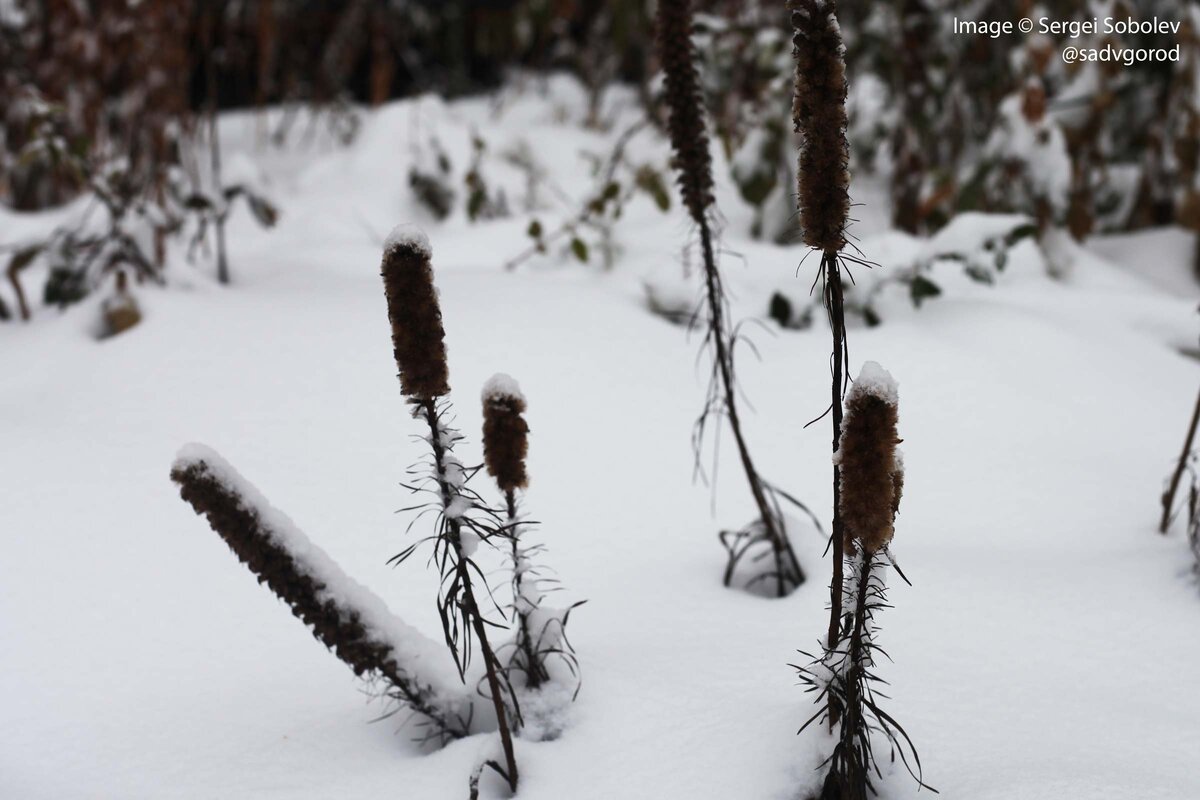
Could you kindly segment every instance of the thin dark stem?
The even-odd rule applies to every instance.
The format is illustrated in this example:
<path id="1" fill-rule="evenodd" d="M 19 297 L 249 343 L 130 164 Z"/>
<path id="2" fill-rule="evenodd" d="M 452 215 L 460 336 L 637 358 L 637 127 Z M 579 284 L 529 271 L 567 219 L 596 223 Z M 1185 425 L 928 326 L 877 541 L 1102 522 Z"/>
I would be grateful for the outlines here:
<path id="1" fill-rule="evenodd" d="M 788 593 L 788 576 L 793 576 L 797 584 L 803 582 L 804 574 L 772 508 L 760 477 L 754 465 L 742 432 L 736 401 L 736 394 L 724 319 L 723 294 L 714 255 L 711 232 L 707 219 L 701 219 L 699 227 L 705 267 L 706 295 L 710 319 L 710 333 L 715 351 L 715 359 L 720 377 L 725 409 L 752 495 L 759 511 L 764 528 L 773 548 L 776 566 L 777 596 L 782 597 Z"/>
<path id="2" fill-rule="evenodd" d="M 1175 501 L 1175 497 L 1191 451 L 1200 418 L 1200 395 L 1198 397 L 1179 459 L 1167 489 L 1162 496 L 1162 514 L 1159 529 L 1159 533 L 1166 534 L 1171 520 L 1171 512 Z"/>
<path id="3" fill-rule="evenodd" d="M 506 762 L 507 771 L 505 777 L 512 791 L 517 791 L 518 773 L 511 732 L 507 720 L 508 715 L 501 690 L 498 662 L 488 640 L 484 622 L 475 598 L 466 557 L 463 552 L 461 542 L 461 524 L 458 518 L 447 516 L 446 521 L 451 545 L 455 551 L 458 579 L 461 583 L 463 595 L 463 611 L 473 627 L 484 661 L 487 679 L 497 717 L 500 736 Z M 442 443 L 435 400 L 431 397 L 419 401 L 430 428 L 430 442 L 433 450 L 437 480 L 444 505 L 448 505 L 452 499 L 452 491 L 445 478 L 445 449 Z"/>
<path id="4" fill-rule="evenodd" d="M 866 669 L 862 663 L 864 657 L 864 638 L 870 634 L 866 629 L 867 607 L 873 555 L 864 551 L 859 557 L 860 566 L 852 632 L 850 637 L 849 668 L 846 684 L 846 717 L 841 728 L 841 741 L 845 754 L 855 753 L 856 748 L 855 738 L 863 725 L 863 674 Z M 842 787 L 851 791 L 843 791 L 843 796 L 865 796 L 865 791 L 857 788 Z M 869 762 L 864 758 L 861 765 L 864 773 Z M 856 780 L 861 778 L 865 784 L 866 774 L 853 776 Z M 857 759 L 852 758 L 850 763 L 857 763 Z"/>
<path id="5" fill-rule="evenodd" d="M 216 213 L 214 223 L 216 239 L 218 282 L 224 286 L 230 283 L 229 267 L 226 251 L 224 226 L 226 213 L 224 194 L 221 177 L 221 157 L 217 121 L 217 82 L 215 46 L 213 42 L 214 14 L 210 11 L 205 24 L 206 51 L 206 97 L 209 132 L 210 156 Z"/>
<path id="6" fill-rule="evenodd" d="M 824 299 L 832 335 L 832 381 L 831 385 L 832 451 L 838 453 L 843 415 L 844 363 L 847 349 L 841 276 L 836 253 L 825 253 L 822 258 L 822 267 L 825 276 Z M 840 469 L 835 465 L 833 471 L 833 494 L 832 547 L 833 575 L 830 588 L 830 617 L 827 636 L 828 648 L 833 649 L 837 646 L 842 620 L 844 526 L 840 511 Z M 831 695 L 829 710 L 831 730 L 836 726 L 840 711 Z"/>

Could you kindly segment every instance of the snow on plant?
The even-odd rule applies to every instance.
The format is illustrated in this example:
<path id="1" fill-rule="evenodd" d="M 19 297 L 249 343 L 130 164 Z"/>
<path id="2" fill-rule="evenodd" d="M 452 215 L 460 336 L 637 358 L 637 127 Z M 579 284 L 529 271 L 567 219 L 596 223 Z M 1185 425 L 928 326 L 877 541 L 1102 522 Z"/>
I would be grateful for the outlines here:
<path id="1" fill-rule="evenodd" d="M 789 541 L 781 507 L 781 498 L 794 503 L 807 513 L 808 509 L 789 495 L 771 486 L 758 473 L 743 435 L 737 402 L 733 347 L 740 338 L 736 328 L 730 329 L 729 310 L 714 247 L 712 166 L 692 34 L 692 12 L 690 0 L 661 0 L 658 9 L 658 44 L 665 77 L 665 98 L 669 113 L 667 126 L 674 156 L 673 162 L 683 203 L 699 233 L 704 269 L 705 346 L 712 354 L 712 367 L 705 407 L 694 428 L 693 443 L 699 461 L 700 448 L 710 419 L 725 417 L 733 435 L 748 484 L 760 516 L 741 530 L 720 533 L 728 554 L 724 583 L 731 585 L 737 568 L 747 555 L 754 570 L 746 585 L 752 588 L 769 581 L 773 595 L 783 597 L 806 579 Z"/>
<path id="2" fill-rule="evenodd" d="M 474 714 L 472 698 L 429 666 L 437 661 L 437 645 L 390 613 L 381 599 L 351 578 L 219 454 L 203 445 L 191 444 L 181 450 L 171 470 L 171 478 L 179 485 L 182 498 L 204 517 L 242 563 L 309 627 L 313 635 L 358 675 L 376 678 L 385 684 L 382 694 L 397 704 L 393 712 L 405 708 L 422 716 L 428 738 L 444 741 L 469 735 Z"/>
<path id="3" fill-rule="evenodd" d="M 486 382 L 482 392 L 484 457 L 486 469 L 504 495 L 506 514 L 505 526 L 511 541 L 514 639 L 506 648 L 511 650 L 506 667 L 510 682 L 521 696 L 523 735 L 535 738 L 552 738 L 560 732 L 563 709 L 577 693 L 579 686 L 578 663 L 565 633 L 570 612 L 581 603 L 561 609 L 548 606 L 543 588 L 557 581 L 545 576 L 535 560 L 544 548 L 524 541 L 522 535 L 533 523 L 525 519 L 518 509 L 518 493 L 529 485 L 525 459 L 528 448 L 528 425 L 525 420 L 526 401 L 516 380 L 499 372 Z M 511 679 L 514 672 L 523 678 L 516 682 Z"/>
<path id="4" fill-rule="evenodd" d="M 398 226 L 384 242 L 382 272 L 395 357 L 402 390 L 413 408 L 413 417 L 427 425 L 430 459 L 411 468 L 411 492 L 432 494 L 432 499 L 416 507 L 436 511 L 435 533 L 392 557 L 393 564 L 405 561 L 425 541 L 433 541 L 433 560 L 442 576 L 437 605 L 447 645 L 464 680 L 474 646 L 480 649 L 490 696 L 496 714 L 505 763 L 486 761 L 516 792 L 518 773 L 511 730 L 520 726 L 520 709 L 487 634 L 488 624 L 478 598 L 492 595 L 483 572 L 473 558 L 480 544 L 508 536 L 495 514 L 467 484 L 473 473 L 465 468 L 453 453 L 462 436 L 447 423 L 449 383 L 441 313 L 432 272 L 432 249 L 424 233 L 410 226 Z"/>
<path id="5" fill-rule="evenodd" d="M 802 725 L 801 731 L 819 720 L 829 723 L 837 741 L 825 764 L 829 768 L 818 800 L 864 800 L 873 789 L 872 772 L 879 774 L 873 740 L 881 735 L 923 788 L 928 788 L 922 779 L 920 759 L 903 727 L 881 707 L 877 687 L 886 684 L 876 673 L 876 655 L 883 652 L 877 644 L 876 614 L 886 606 L 886 569 L 897 564 L 889 551 L 904 483 L 903 459 L 897 449 L 898 387 L 892 376 L 875 362 L 866 362 L 847 395 L 845 416 L 842 422 L 841 446 L 835 457 L 840 476 L 839 498 L 843 537 L 844 578 L 840 599 L 847 612 L 833 642 L 826 644 L 822 656 L 797 668 L 801 679 L 815 695 L 820 709 Z"/>

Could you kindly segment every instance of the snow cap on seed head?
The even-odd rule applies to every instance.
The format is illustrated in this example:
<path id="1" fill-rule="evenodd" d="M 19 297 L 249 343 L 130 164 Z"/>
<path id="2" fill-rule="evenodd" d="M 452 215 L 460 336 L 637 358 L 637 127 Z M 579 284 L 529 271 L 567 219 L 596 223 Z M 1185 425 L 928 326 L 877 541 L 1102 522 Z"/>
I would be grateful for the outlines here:
<path id="1" fill-rule="evenodd" d="M 432 251 L 428 239 L 420 229 L 411 225 L 399 225 L 385 239 L 382 264 L 382 272 L 395 357 L 403 393 L 414 400 L 428 400 L 449 393 L 448 375 L 442 319 L 431 266 Z"/>

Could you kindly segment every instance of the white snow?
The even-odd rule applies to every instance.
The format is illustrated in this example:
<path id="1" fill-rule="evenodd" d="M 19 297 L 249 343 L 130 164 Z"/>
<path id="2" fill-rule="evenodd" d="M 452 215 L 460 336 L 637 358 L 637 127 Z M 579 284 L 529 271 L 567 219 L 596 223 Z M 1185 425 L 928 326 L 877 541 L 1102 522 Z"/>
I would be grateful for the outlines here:
<path id="1" fill-rule="evenodd" d="M 524 396 L 516 379 L 505 373 L 496 373 L 486 381 L 481 392 L 481 399 L 485 403 L 492 399 L 511 398 L 524 401 Z"/>
<path id="2" fill-rule="evenodd" d="M 428 237 L 424 230 L 415 224 L 407 223 L 402 223 L 395 226 L 385 239 L 383 249 L 385 253 L 403 246 L 421 253 L 427 257 L 432 257 L 432 247 Z"/>
<path id="3" fill-rule="evenodd" d="M 31 324 L 0 323 L 0 538 L 0 797 L 24 800 L 163 798 L 459 798 L 494 733 L 429 753 L 400 716 L 370 725 L 381 710 L 180 499 L 166 473 L 178 443 L 199 439 L 217 447 L 351 577 L 426 638 L 439 642 L 438 575 L 422 553 L 395 568 L 386 559 L 431 531 L 432 514 L 414 522 L 406 470 L 429 453 L 427 424 L 410 416 L 397 385 L 377 267 L 383 238 L 395 220 L 421 218 L 404 184 L 412 146 L 435 129 L 460 173 L 470 161 L 472 129 L 486 132 L 492 154 L 528 141 L 543 166 L 581 197 L 590 185 L 582 152 L 607 152 L 613 134 L 584 129 L 585 91 L 564 79 L 532 80 L 495 98 L 395 102 L 368 114 L 352 148 L 257 149 L 253 114 L 221 119 L 225 150 L 252 154 L 282 211 L 278 226 L 265 232 L 242 214 L 230 217 L 231 288 L 171 252 L 167 287 L 132 286 L 144 322 L 102 343 L 88 335 L 102 296 L 61 312 L 39 306 Z M 1051 280 L 1033 242 L 1021 242 L 994 286 L 976 285 L 950 264 L 932 273 L 945 292 L 916 310 L 901 286 L 879 297 L 882 326 L 850 330 L 851 371 L 874 359 L 903 377 L 907 483 L 896 535 L 912 587 L 893 579 L 879 622 L 889 709 L 918 744 L 927 780 L 950 800 L 1200 798 L 1195 756 L 1200 749 L 1200 594 L 1182 528 L 1156 535 L 1157 503 L 1200 386 L 1200 366 L 1175 348 L 1197 342 L 1196 291 L 1185 289 L 1191 238 L 1178 233 L 1087 243 L 1068 281 Z M 615 230 L 621 250 L 611 272 L 547 255 L 508 273 L 501 265 L 528 245 L 528 215 L 470 224 L 461 208 L 432 228 L 453 387 L 479 387 L 498 369 L 510 370 L 533 398 L 528 513 L 540 523 L 521 538 L 550 545 L 540 558 L 585 605 L 571 614 L 570 637 L 581 663 L 583 686 L 554 742 L 521 741 L 522 799 L 796 800 L 831 745 L 824 731 L 795 732 L 815 709 L 788 665 L 816 650 L 827 620 L 829 563 L 811 526 L 789 526 L 811 580 L 784 601 L 722 589 L 718 533 L 755 517 L 731 440 L 722 440 L 709 486 L 694 482 L 690 434 L 707 383 L 700 338 L 646 310 L 642 279 L 679 277 L 689 225 L 678 201 L 662 216 L 649 198 L 635 197 Z M 750 402 L 742 422 L 762 474 L 811 506 L 828 529 L 831 501 L 829 422 L 803 427 L 829 404 L 829 334 L 820 316 L 809 331 L 745 329 L 760 354 L 738 347 L 738 381 Z M 735 320 L 762 315 L 777 287 L 806 296 L 818 265 L 802 249 L 749 239 L 753 210 L 741 204 L 715 148 L 724 271 Z M 925 244 L 885 230 L 882 191 L 855 175 L 858 246 L 882 268 L 852 271 L 865 284 Z M 456 405 L 462 463 L 479 464 L 480 404 Z M 505 608 L 508 557 L 482 545 L 475 555 Z M 5 238 L 31 236 L 56 216 L 0 213 Z M 885 800 L 925 799 L 899 769 L 878 781 Z M 665 163 L 667 146 L 650 134 L 631 143 L 632 163 Z M 495 178 L 521 209 L 525 176 L 497 158 Z M 548 228 L 573 210 L 564 204 L 537 211 Z M 628 91 L 612 91 L 612 108 L 636 107 Z M 471 484 L 494 502 L 483 475 Z"/>
<path id="4" fill-rule="evenodd" d="M 848 394 L 848 404 L 855 394 L 872 395 L 879 398 L 889 405 L 896 405 L 898 401 L 898 383 L 892 375 L 879 364 L 873 361 L 867 361 L 862 366 L 857 378 L 855 378 Z"/>

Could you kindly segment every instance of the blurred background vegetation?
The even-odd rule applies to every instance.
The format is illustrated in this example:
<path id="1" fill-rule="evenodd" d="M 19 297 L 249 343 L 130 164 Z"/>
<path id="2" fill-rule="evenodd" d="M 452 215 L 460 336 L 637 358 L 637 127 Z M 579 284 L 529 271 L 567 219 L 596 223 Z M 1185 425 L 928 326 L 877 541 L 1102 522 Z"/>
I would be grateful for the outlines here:
<path id="1" fill-rule="evenodd" d="M 17 212 L 56 207 L 88 192 L 100 196 L 110 216 L 109 232 L 36 243 L 6 242 L 9 278 L 38 258 L 54 256 L 59 282 L 45 299 L 62 303 L 82 295 L 104 273 L 133 262 L 135 277 L 154 278 L 162 263 L 162 241 L 190 215 L 217 233 L 235 200 L 243 198 L 262 224 L 270 224 L 275 210 L 248 187 L 222 183 L 218 145 L 205 139 L 218 110 L 284 107 L 261 132 L 262 146 L 283 146 L 317 123 L 352 141 L 362 109 L 427 91 L 450 97 L 493 90 L 514 73 L 570 72 L 580 79 L 591 99 L 587 125 L 604 128 L 603 92 L 616 81 L 635 86 L 649 123 L 660 124 L 651 0 L 0 0 L 0 203 Z M 896 0 L 886 3 L 844 3 L 839 11 L 847 44 L 853 170 L 876 175 L 888 186 L 892 225 L 911 234 L 932 234 L 961 211 L 1017 212 L 1034 220 L 1044 245 L 1058 235 L 1080 241 L 1095 233 L 1173 224 L 1200 231 L 1200 11 L 1191 0 L 1042 0 Z M 785 3 L 759 0 L 699 0 L 696 33 L 712 127 L 742 198 L 756 209 L 755 235 L 785 243 L 794 241 L 794 144 L 791 131 L 792 47 Z M 1111 16 L 1178 20 L 1180 32 L 1125 41 L 1097 34 L 1072 43 L 1080 47 L 1180 47 L 1179 61 L 1066 65 L 1058 56 L 1063 40 L 1036 35 L 992 38 L 952 33 L 954 19 L 1013 20 L 1027 16 L 1067 20 Z M 206 149 L 203 180 L 186 153 Z M 130 220 L 139 220 L 150 234 L 131 234 Z"/>

